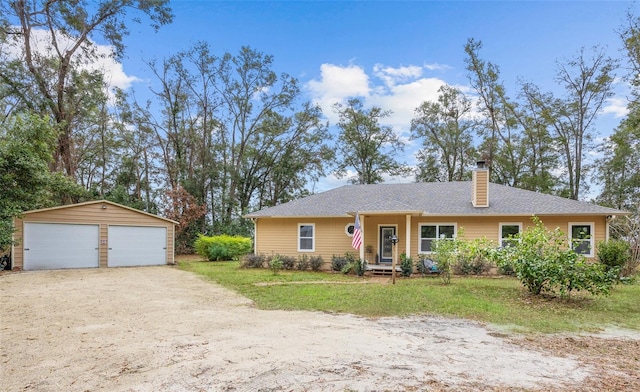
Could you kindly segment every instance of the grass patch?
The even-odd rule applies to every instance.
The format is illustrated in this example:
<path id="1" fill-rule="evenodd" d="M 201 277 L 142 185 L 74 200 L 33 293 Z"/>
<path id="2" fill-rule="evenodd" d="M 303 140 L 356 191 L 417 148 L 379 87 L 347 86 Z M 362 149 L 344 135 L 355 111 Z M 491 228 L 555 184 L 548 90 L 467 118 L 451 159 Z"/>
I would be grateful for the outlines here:
<path id="1" fill-rule="evenodd" d="M 569 300 L 539 296 L 532 296 L 525 291 L 517 280 L 510 278 L 452 278 L 452 285 L 443 285 L 439 279 L 430 277 L 424 278 L 398 279 L 396 285 L 390 285 L 389 279 L 358 277 L 322 272 L 282 271 L 276 275 L 265 269 L 241 269 L 238 262 L 202 262 L 191 261 L 180 263 L 180 268 L 204 276 L 253 300 L 260 309 L 302 310 L 347 313 L 369 317 L 405 316 L 425 314 L 464 318 L 501 325 L 517 331 L 550 333 L 563 332 L 595 331 L 610 327 L 640 330 L 640 284 L 618 285 L 609 297 L 593 297 L 577 293 Z"/>

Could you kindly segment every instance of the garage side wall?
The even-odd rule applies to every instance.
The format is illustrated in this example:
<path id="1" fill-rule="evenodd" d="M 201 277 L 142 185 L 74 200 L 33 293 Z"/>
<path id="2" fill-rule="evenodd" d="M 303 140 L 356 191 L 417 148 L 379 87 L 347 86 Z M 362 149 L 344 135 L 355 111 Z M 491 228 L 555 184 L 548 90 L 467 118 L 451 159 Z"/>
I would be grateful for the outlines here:
<path id="1" fill-rule="evenodd" d="M 166 259 L 168 264 L 174 264 L 174 224 L 161 218 L 109 203 L 91 203 L 26 213 L 22 219 L 15 219 L 14 224 L 15 229 L 14 238 L 17 243 L 13 248 L 13 267 L 23 269 L 24 265 L 24 251 L 22 238 L 24 234 L 24 222 L 75 224 L 99 224 L 99 268 L 106 268 L 108 257 L 108 229 L 110 225 L 121 225 L 167 227 L 167 252 Z"/>

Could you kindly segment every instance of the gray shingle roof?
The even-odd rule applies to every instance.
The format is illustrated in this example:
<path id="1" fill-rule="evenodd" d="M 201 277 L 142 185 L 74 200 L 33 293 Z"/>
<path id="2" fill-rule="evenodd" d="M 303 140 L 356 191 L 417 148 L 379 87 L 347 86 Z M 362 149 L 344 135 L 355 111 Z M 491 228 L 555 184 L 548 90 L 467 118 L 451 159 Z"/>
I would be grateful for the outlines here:
<path id="1" fill-rule="evenodd" d="M 472 206 L 472 182 L 444 182 L 393 184 L 349 185 L 306 197 L 276 206 L 247 214 L 247 218 L 272 217 L 343 217 L 351 215 L 357 211 L 365 213 L 409 213 L 438 216 L 449 215 L 476 215 L 480 216 L 501 215 L 564 215 L 572 214 L 595 215 L 619 215 L 628 213 L 616 209 L 604 207 L 598 205 L 491 183 L 489 187 L 490 207 L 478 208 Z"/>

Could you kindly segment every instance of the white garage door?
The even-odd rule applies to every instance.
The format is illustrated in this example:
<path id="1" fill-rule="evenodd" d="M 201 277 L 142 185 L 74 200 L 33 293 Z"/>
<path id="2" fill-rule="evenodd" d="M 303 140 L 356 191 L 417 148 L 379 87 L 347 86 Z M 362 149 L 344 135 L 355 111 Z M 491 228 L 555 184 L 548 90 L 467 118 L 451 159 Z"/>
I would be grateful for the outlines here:
<path id="1" fill-rule="evenodd" d="M 93 225 L 38 223 L 30 223 L 24 222 L 24 229 L 23 243 L 24 251 L 24 260 L 23 269 L 28 270 L 56 269 L 69 268 L 97 268 L 99 264 L 99 225 Z"/>
<path id="2" fill-rule="evenodd" d="M 108 233 L 108 267 L 131 266 L 156 265 L 162 265 L 166 264 L 166 256 L 167 252 L 166 248 L 167 228 L 163 227 L 116 226 L 109 226 Z"/>

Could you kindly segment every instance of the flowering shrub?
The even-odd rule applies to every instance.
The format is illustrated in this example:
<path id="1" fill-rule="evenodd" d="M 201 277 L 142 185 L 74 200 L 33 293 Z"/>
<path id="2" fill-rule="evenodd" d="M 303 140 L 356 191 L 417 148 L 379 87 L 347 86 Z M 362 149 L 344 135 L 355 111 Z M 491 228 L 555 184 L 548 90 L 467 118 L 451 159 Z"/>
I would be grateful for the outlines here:
<path id="1" fill-rule="evenodd" d="M 491 254 L 499 268 L 513 270 L 515 275 L 532 294 L 537 295 L 542 293 L 557 294 L 561 296 L 569 296 L 571 292 L 584 290 L 594 295 L 608 295 L 617 278 L 617 269 L 609 270 L 603 264 L 587 262 L 584 256 L 576 253 L 569 245 L 566 235 L 558 229 L 548 231 L 538 217 L 533 217 L 534 226 L 517 235 L 518 241 L 514 241 L 511 246 L 495 250 Z"/>

